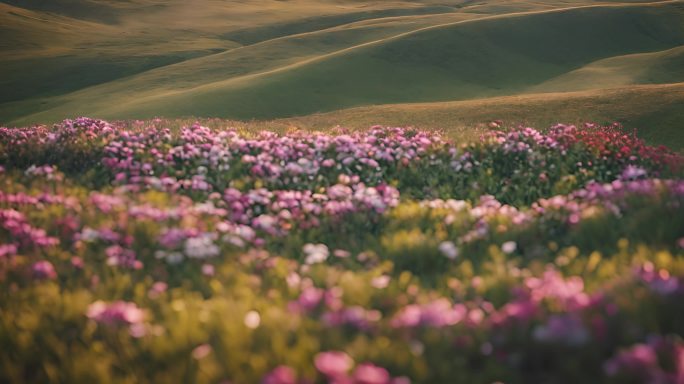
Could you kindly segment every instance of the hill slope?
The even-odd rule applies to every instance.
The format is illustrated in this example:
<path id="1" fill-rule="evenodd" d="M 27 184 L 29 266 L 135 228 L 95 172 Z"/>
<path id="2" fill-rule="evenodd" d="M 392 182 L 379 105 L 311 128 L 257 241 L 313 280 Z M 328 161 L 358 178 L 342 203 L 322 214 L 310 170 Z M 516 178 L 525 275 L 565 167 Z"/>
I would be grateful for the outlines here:
<path id="1" fill-rule="evenodd" d="M 646 5 L 620 4 L 480 17 L 476 19 L 455 21 L 443 26 L 433 27 L 322 55 L 262 72 L 235 76 L 217 82 L 215 76 L 209 76 L 207 84 L 199 76 L 180 89 L 161 86 L 159 81 L 144 82 L 145 77 L 135 78 L 135 89 L 108 84 L 47 101 L 45 111 L 35 114 L 15 115 L 11 118 L 17 122 L 53 120 L 76 114 L 121 118 L 145 118 L 157 115 L 172 116 L 199 115 L 244 119 L 284 117 L 370 104 L 459 100 L 529 92 L 534 87 L 602 60 L 628 55 L 668 50 L 684 45 L 684 7 L 679 1 Z M 183 71 L 193 72 L 194 61 L 200 74 L 203 67 L 201 59 L 188 61 Z M 22 105 L 13 105 L 13 111 L 21 111 Z M 0 108 L 2 116 L 12 113 Z M 676 62 L 672 71 L 676 72 L 680 66 Z M 585 89 L 594 86 L 587 80 Z M 554 91 L 551 86 L 543 91 Z"/>
<path id="2" fill-rule="evenodd" d="M 240 36 L 246 36 L 255 41 L 263 41 L 321 27 L 334 27 L 349 23 L 401 15 L 406 19 L 415 14 L 427 18 L 453 11 L 460 5 L 458 1 L 451 6 L 438 6 L 418 1 L 378 2 L 296 0 L 285 2 L 272 0 L 262 1 L 251 0 L 229 1 L 198 0 L 191 3 L 179 0 L 164 1 L 140 0 L 125 2 L 106 0 L 55 0 L 48 2 L 33 0 L 5 0 L 0 2 L 0 103 L 24 102 L 30 112 L 45 109 L 44 99 L 65 94 L 92 86 L 119 81 L 127 77 L 198 57 L 209 57 L 247 44 Z M 225 63 L 224 68 L 233 68 L 236 61 L 243 69 L 247 63 L 258 71 L 269 59 L 270 54 L 284 55 L 278 52 L 264 51 L 262 46 L 250 55 L 231 56 L 232 62 Z M 356 44 L 357 39 L 331 35 L 326 40 L 334 42 L 328 49 L 333 50 Z M 319 54 L 320 43 L 307 52 L 291 48 L 294 58 L 305 55 Z M 165 80 L 168 87 L 179 78 L 173 71 Z M 205 62 L 197 62 L 193 69 L 206 74 Z M 230 72 L 221 77 L 204 79 L 203 83 L 229 78 Z M 0 115 L 0 121 L 6 121 L 12 116 L 23 111 Z M 407 21 L 403 25 L 410 28 L 413 21 Z M 5 110 L 15 110 L 11 103 Z"/>
<path id="3" fill-rule="evenodd" d="M 675 83 L 684 81 L 684 46 L 680 46 L 668 50 L 612 57 L 594 62 L 581 68 L 564 74 L 531 88 L 530 91 L 572 91 L 596 88 L 606 88 L 637 84 Z"/>

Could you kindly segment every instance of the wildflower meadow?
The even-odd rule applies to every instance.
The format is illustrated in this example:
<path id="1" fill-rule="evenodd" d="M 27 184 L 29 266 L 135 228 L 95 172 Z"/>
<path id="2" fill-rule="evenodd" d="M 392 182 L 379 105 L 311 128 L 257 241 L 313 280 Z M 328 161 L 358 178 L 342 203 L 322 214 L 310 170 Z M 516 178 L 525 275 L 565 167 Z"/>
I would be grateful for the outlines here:
<path id="1" fill-rule="evenodd" d="M 79 118 L 51 126 L 0 129 L 0 383 L 261 383 L 265 384 L 552 383 L 684 383 L 684 159 L 665 147 L 652 147 L 617 125 L 558 125 L 540 131 L 530 128 L 493 128 L 475 143 L 454 142 L 438 132 L 376 126 L 364 131 L 260 133 L 196 125 L 177 127 L 167 120 L 116 122 Z"/>

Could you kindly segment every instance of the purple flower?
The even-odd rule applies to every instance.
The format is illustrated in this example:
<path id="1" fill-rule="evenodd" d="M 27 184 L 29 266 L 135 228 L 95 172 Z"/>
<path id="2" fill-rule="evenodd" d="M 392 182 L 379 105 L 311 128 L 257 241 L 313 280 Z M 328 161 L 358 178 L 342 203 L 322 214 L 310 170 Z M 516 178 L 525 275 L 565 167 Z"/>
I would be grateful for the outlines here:
<path id="1" fill-rule="evenodd" d="M 32 265 L 32 274 L 35 279 L 40 280 L 47 280 L 56 279 L 57 275 L 53 265 L 47 261 L 38 261 Z"/>
<path id="2" fill-rule="evenodd" d="M 647 171 L 643 168 L 632 165 L 628 165 L 623 171 L 621 175 L 621 179 L 624 180 L 632 180 L 640 178 L 647 175 Z"/>
<path id="3" fill-rule="evenodd" d="M 142 263 L 136 259 L 135 253 L 133 250 L 124 248 L 118 245 L 113 245 L 104 250 L 107 257 L 107 264 L 111 266 L 120 266 L 130 268 L 138 269 L 142 268 Z"/>
<path id="4" fill-rule="evenodd" d="M 534 329 L 533 336 L 536 340 L 543 342 L 557 342 L 572 346 L 585 344 L 589 339 L 589 333 L 582 323 L 581 319 L 577 316 L 573 315 L 552 315 L 548 320 L 546 324 L 540 325 Z"/>

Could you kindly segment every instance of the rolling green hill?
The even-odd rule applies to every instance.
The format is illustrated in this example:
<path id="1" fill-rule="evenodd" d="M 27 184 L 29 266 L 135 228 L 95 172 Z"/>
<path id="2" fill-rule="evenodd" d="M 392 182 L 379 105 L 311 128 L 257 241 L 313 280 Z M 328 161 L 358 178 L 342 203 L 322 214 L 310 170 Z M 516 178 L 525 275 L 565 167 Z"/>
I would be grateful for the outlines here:
<path id="1" fill-rule="evenodd" d="M 203 85 L 188 91 L 145 98 L 101 111 L 110 115 L 143 115 L 147 110 L 204 115 L 218 112 L 220 116 L 244 119 L 290 116 L 360 105 L 389 103 L 465 99 L 518 93 L 529 87 L 603 58 L 640 52 L 667 49 L 684 44 L 684 11 L 678 6 L 586 9 L 480 20 L 425 31 L 356 49 L 302 65 L 256 76 Z"/>
<path id="2" fill-rule="evenodd" d="M 672 50 L 684 44 L 684 5 L 678 2 L 648 4 L 617 4 L 519 12 L 500 15 L 463 15 L 456 19 L 403 32 L 406 22 L 341 27 L 264 42 L 158 69 L 132 77 L 46 100 L 38 114 L 24 103 L 0 107 L 0 113 L 17 122 L 53 120 L 78 113 L 113 118 L 146 118 L 158 115 L 169 116 L 199 115 L 243 119 L 268 119 L 308 114 L 364 105 L 396 103 L 461 100 L 531 92 L 564 90 L 548 85 L 564 76 L 607 60 L 630 61 L 624 56 Z M 681 65 L 676 60 L 668 62 L 665 73 L 657 69 L 665 63 L 662 54 L 634 65 L 652 65 L 657 77 L 635 78 L 630 83 L 665 83 L 679 81 Z M 596 82 L 588 75 L 571 81 L 580 89 L 595 89 Z M 336 42 L 350 42 L 357 45 L 345 48 Z"/>
<path id="3" fill-rule="evenodd" d="M 242 46 L 246 40 L 238 36 L 249 36 L 248 40 L 263 41 L 322 26 L 328 27 L 397 15 L 436 16 L 456 8 L 412 2 L 380 2 L 349 1 L 337 2 L 298 0 L 292 2 L 270 1 L 221 1 L 199 0 L 192 3 L 178 0 L 165 1 L 139 0 L 126 2 L 99 0 L 11 1 L 0 1 L 0 90 L 0 103 L 23 101 L 34 111 L 43 109 L 42 98 L 62 95 L 96 85 L 114 82 L 133 75 L 199 57 L 209 57 Z M 224 68 L 242 73 L 240 69 L 233 69 L 236 62 L 243 69 L 259 70 L 264 64 L 277 65 L 282 62 L 270 60 L 274 55 L 294 59 L 307 55 L 320 54 L 317 43 L 308 52 L 291 46 L 277 47 L 281 52 L 274 52 L 272 44 L 266 48 L 259 46 L 252 54 L 230 57 L 231 62 L 225 63 L 220 57 L 215 60 Z M 358 36 L 347 36 L 330 35 L 322 39 L 329 51 L 357 44 Z M 204 62 L 197 62 L 192 71 L 208 72 Z M 403 30 L 412 28 L 413 21 L 407 21 Z M 201 81 L 225 80 L 225 77 L 209 78 Z M 175 85 L 178 73 L 170 73 Z M 396 25 L 391 25 L 387 33 L 391 34 Z M 7 115 L 2 114 L 0 121 L 7 121 Z"/>
<path id="4" fill-rule="evenodd" d="M 562 91 L 574 91 L 588 89 L 617 87 L 638 84 L 676 83 L 684 81 L 684 46 L 679 46 L 671 49 L 653 52 L 632 54 L 613 57 L 597 61 L 573 71 L 568 72 L 531 88 L 530 91 L 543 91 L 547 90 Z"/>

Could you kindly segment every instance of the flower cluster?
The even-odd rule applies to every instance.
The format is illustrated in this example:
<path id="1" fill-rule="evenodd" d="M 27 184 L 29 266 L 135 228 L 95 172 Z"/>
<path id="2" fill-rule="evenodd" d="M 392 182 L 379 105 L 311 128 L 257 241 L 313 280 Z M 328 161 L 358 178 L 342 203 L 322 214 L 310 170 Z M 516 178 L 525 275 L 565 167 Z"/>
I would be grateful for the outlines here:
<path id="1" fill-rule="evenodd" d="M 31 226 L 24 214 L 13 209 L 2 209 L 0 212 L 0 227 L 3 231 L 3 235 L 9 236 L 8 243 L 3 244 L 6 254 L 11 251 L 15 251 L 20 247 L 26 248 L 37 247 L 46 247 L 58 244 L 58 239 L 48 235 L 44 229 Z"/>

